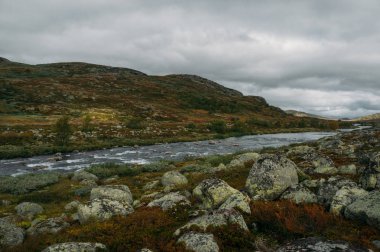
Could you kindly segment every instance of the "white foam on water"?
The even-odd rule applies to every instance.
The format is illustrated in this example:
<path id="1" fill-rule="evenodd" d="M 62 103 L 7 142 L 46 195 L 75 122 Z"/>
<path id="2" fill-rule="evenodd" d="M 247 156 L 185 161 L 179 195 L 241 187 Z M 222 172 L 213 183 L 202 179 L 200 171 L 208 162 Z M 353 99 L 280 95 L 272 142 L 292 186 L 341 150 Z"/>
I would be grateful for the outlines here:
<path id="1" fill-rule="evenodd" d="M 32 168 L 40 166 L 45 166 L 49 168 L 50 166 L 51 168 L 54 163 L 50 162 L 42 162 L 40 163 L 27 164 L 26 166 Z"/>
<path id="2" fill-rule="evenodd" d="M 123 163 L 128 164 L 149 164 L 150 162 L 148 160 L 144 159 L 134 159 L 130 160 L 123 160 Z"/>
<path id="3" fill-rule="evenodd" d="M 86 161 L 86 159 L 74 159 L 70 160 L 66 160 L 66 163 L 70 164 L 73 163 L 77 163 Z"/>
<path id="4" fill-rule="evenodd" d="M 25 170 L 18 169 L 16 173 L 11 174 L 12 177 L 14 177 L 30 173 L 29 171 Z"/>
<path id="5" fill-rule="evenodd" d="M 138 152 L 136 151 L 131 151 L 127 150 L 129 151 L 119 152 L 121 153 L 116 153 L 115 155 L 119 156 L 129 154 L 134 154 Z"/>

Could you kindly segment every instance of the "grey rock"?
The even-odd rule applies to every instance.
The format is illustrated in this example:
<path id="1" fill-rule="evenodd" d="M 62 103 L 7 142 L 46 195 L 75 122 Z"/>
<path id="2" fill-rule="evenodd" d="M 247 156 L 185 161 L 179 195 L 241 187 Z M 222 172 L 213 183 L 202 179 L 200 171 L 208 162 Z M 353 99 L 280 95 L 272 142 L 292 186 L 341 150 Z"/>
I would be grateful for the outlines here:
<path id="1" fill-rule="evenodd" d="M 175 187 L 180 185 L 184 185 L 188 183 L 188 181 L 186 177 L 177 171 L 169 171 L 164 174 L 161 179 L 161 183 L 163 186 L 170 187 Z"/>
<path id="2" fill-rule="evenodd" d="M 81 181 L 80 180 L 80 185 L 86 186 L 89 187 L 96 187 L 97 185 L 96 181 L 92 180 L 89 180 L 85 179 Z"/>
<path id="3" fill-rule="evenodd" d="M 17 214 L 30 220 L 31 220 L 37 215 L 42 213 L 43 212 L 43 208 L 39 204 L 30 202 L 23 202 L 16 206 L 15 209 L 17 212 Z"/>
<path id="4" fill-rule="evenodd" d="M 64 209 L 66 210 L 64 211 L 72 211 L 77 209 L 80 204 L 80 202 L 76 200 L 74 201 L 73 201 L 65 205 Z"/>
<path id="5" fill-rule="evenodd" d="M 97 181 L 99 180 L 97 176 L 93 174 L 83 170 L 78 170 L 80 171 L 75 171 L 73 175 L 72 180 L 75 181 L 90 180 Z"/>
<path id="6" fill-rule="evenodd" d="M 300 145 L 302 146 L 297 146 L 290 149 L 287 153 L 287 155 L 303 155 L 311 153 L 315 153 L 315 149 L 312 147 L 305 145 Z"/>
<path id="7" fill-rule="evenodd" d="M 238 192 L 229 196 L 219 208 L 220 209 L 228 209 L 226 210 L 232 209 L 236 209 L 248 214 L 252 213 L 251 212 L 250 205 L 250 201 L 251 201 L 250 197 L 240 192 Z"/>
<path id="8" fill-rule="evenodd" d="M 361 197 L 356 200 L 351 204 L 346 207 L 344 214 L 346 218 L 351 219 L 357 220 L 380 229 L 380 191 L 374 191 L 363 197 Z"/>
<path id="9" fill-rule="evenodd" d="M 80 223 L 86 223 L 89 219 L 93 218 L 97 220 L 105 220 L 118 215 L 126 216 L 134 211 L 132 206 L 126 202 L 116 201 L 104 198 L 105 199 L 93 199 L 89 204 L 85 205 L 79 205 L 78 210 L 78 215 Z"/>
<path id="10" fill-rule="evenodd" d="M 9 247 L 21 244 L 23 242 L 25 234 L 24 230 L 22 228 L 18 227 L 14 224 L 4 219 L 0 219 L 0 249 L 2 248 Z"/>
<path id="11" fill-rule="evenodd" d="M 316 195 L 311 191 L 307 188 L 300 185 L 295 185 L 297 186 L 292 186 L 285 191 L 281 196 L 281 199 L 291 200 L 297 204 L 306 203 L 317 203 L 318 199 Z"/>
<path id="12" fill-rule="evenodd" d="M 51 218 L 44 220 L 33 222 L 32 225 L 27 231 L 28 234 L 33 235 L 41 234 L 46 233 L 54 234 L 69 226 L 69 223 L 65 221 L 65 219 L 61 217 L 57 217 L 55 218 Z"/>
<path id="13" fill-rule="evenodd" d="M 253 165 L 249 173 L 246 183 L 246 188 L 251 197 L 255 200 L 272 200 L 276 199 L 281 196 L 284 191 L 291 186 L 298 184 L 298 180 L 297 169 L 296 165 L 290 160 L 282 156 L 278 155 L 267 154 L 261 156 Z"/>
<path id="14" fill-rule="evenodd" d="M 332 199 L 332 200 L 330 208 L 330 212 L 336 215 L 338 215 L 343 214 L 346 207 L 357 199 L 365 196 L 369 194 L 366 190 L 356 187 L 343 186 L 342 188 L 338 190 Z"/>
<path id="15" fill-rule="evenodd" d="M 218 252 L 219 248 L 214 238 L 213 234 L 198 233 L 194 232 L 190 232 L 183 235 L 178 239 L 178 243 L 184 243 L 186 249 L 191 251 L 198 252 Z"/>
<path id="16" fill-rule="evenodd" d="M 241 168 L 245 167 L 246 164 L 255 162 L 256 161 L 260 158 L 260 154 L 253 152 L 249 153 L 247 153 L 241 154 L 236 157 L 227 165 L 228 169 L 232 169 Z"/>
<path id="17" fill-rule="evenodd" d="M 93 252 L 108 251 L 106 246 L 100 243 L 77 242 L 76 242 L 69 242 L 65 243 L 61 243 L 52 245 L 42 251 L 43 252 Z"/>
<path id="18" fill-rule="evenodd" d="M 96 199 L 107 199 L 115 201 L 123 202 L 127 203 L 131 205 L 133 204 L 133 199 L 132 194 L 130 191 L 129 187 L 125 185 L 105 185 L 107 186 L 102 186 L 96 187 L 91 190 L 91 194 L 90 198 L 91 200 Z"/>
<path id="19" fill-rule="evenodd" d="M 155 181 L 151 181 L 146 184 L 143 188 L 144 192 L 145 191 L 151 190 L 159 186 L 160 182 L 159 180 L 153 180 Z"/>
<path id="20" fill-rule="evenodd" d="M 197 187 L 193 189 L 193 195 L 202 202 L 202 207 L 208 209 L 219 207 L 223 203 L 227 200 L 227 198 L 234 194 L 239 192 L 238 190 L 231 187 L 224 181 L 220 179 L 213 178 L 211 179 L 207 179 L 202 181 Z"/>
<path id="21" fill-rule="evenodd" d="M 178 192 L 172 192 L 167 194 L 160 198 L 154 200 L 150 202 L 147 206 L 150 207 L 159 207 L 163 209 L 165 211 L 169 210 L 177 206 L 190 206 L 191 204 L 189 200 Z"/>
<path id="22" fill-rule="evenodd" d="M 343 165 L 338 167 L 338 173 L 341 174 L 356 175 L 357 173 L 357 169 L 355 164 L 350 164 L 348 165 Z"/>
<path id="23" fill-rule="evenodd" d="M 338 251 L 345 252 L 368 252 L 366 248 L 355 247 L 344 241 L 336 241 L 326 240 L 321 238 L 315 237 L 310 237 L 308 238 L 304 238 L 293 241 L 283 246 L 276 250 L 278 252 L 292 252 L 296 251 L 315 252 L 340 252 Z"/>
<path id="24" fill-rule="evenodd" d="M 233 209 L 229 210 L 222 209 L 224 210 L 215 210 L 208 214 L 206 214 L 189 221 L 189 222 L 180 228 L 176 230 L 174 234 L 177 236 L 184 230 L 188 230 L 191 226 L 195 226 L 205 231 L 209 226 L 217 227 L 226 226 L 234 224 L 238 225 L 242 230 L 248 230 L 247 226 L 242 215 L 237 211 Z"/>
<path id="25" fill-rule="evenodd" d="M 318 203 L 322 204 L 323 205 L 327 208 L 329 208 L 331 204 L 333 198 L 338 190 L 342 188 L 343 186 L 352 187 L 357 187 L 356 183 L 350 180 L 346 179 L 342 177 L 337 176 L 335 177 L 331 177 L 322 184 L 320 186 L 317 191 Z"/>

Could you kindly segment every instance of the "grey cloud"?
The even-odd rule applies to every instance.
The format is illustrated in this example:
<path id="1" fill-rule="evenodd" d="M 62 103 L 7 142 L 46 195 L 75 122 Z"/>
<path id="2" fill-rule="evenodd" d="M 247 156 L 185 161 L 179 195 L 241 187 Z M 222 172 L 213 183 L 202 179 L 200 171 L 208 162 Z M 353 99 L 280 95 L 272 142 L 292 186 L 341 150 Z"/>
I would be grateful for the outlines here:
<path id="1" fill-rule="evenodd" d="M 377 0 L 344 0 L 330 1 L 326 0 L 304 1 L 255 1 L 247 0 L 225 1 L 115 0 L 58 0 L 52 1 L 42 0 L 26 1 L 0 0 L 0 55 L 15 61 L 30 63 L 41 63 L 63 61 L 81 61 L 134 68 L 149 74 L 189 73 L 201 75 L 241 91 L 246 94 L 263 95 L 270 103 L 282 107 L 335 116 L 355 116 L 380 111 L 379 93 L 380 67 L 380 23 L 378 19 L 380 4 Z"/>

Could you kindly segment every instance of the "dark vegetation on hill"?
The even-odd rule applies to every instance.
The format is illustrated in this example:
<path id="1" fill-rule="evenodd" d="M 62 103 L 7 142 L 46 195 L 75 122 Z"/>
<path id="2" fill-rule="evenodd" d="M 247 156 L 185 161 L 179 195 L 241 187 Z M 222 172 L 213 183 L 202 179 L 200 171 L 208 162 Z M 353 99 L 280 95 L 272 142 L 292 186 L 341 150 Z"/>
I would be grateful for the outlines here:
<path id="1" fill-rule="evenodd" d="M 262 97 L 243 95 L 239 92 L 198 76 L 184 74 L 180 75 L 150 76 L 136 70 L 83 63 L 62 63 L 31 65 L 12 62 L 2 58 L 0 64 L 0 158 L 7 158 L 80 149 L 93 149 L 123 145 L 150 144 L 158 142 L 185 141 L 246 134 L 336 129 L 341 122 L 321 120 L 314 118 L 300 118 L 288 115 L 279 108 L 268 105 Z M 55 123 L 63 116 L 67 116 L 71 132 L 66 145 L 57 144 Z"/>

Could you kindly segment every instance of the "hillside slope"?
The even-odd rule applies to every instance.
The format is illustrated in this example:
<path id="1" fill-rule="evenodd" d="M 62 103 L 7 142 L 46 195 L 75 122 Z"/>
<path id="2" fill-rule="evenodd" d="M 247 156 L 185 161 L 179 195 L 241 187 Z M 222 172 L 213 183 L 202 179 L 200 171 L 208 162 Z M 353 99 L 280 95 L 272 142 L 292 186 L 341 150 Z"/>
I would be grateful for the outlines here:
<path id="1" fill-rule="evenodd" d="M 170 141 L 180 141 L 213 138 L 217 134 L 244 134 L 285 131 L 296 131 L 300 128 L 330 128 L 331 122 L 321 120 L 303 119 L 287 114 L 279 108 L 271 106 L 261 97 L 243 95 L 239 92 L 198 76 L 182 74 L 178 75 L 152 76 L 132 69 L 91 64 L 78 62 L 31 65 L 17 63 L 1 58 L 0 63 L 0 130 L 0 158 L 18 155 L 30 155 L 36 152 L 51 152 L 54 145 L 54 133 L 52 127 L 58 119 L 64 115 L 70 116 L 70 122 L 73 132 L 70 140 L 71 144 L 69 149 L 88 149 L 130 144 L 140 144 Z"/>

